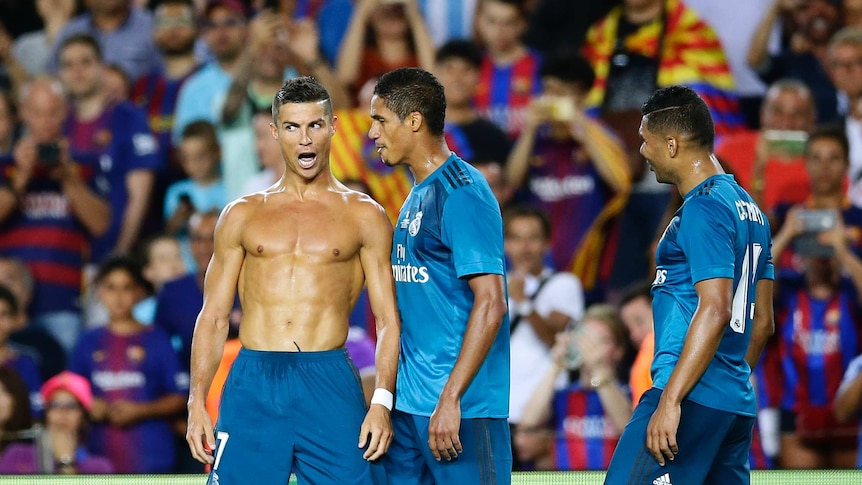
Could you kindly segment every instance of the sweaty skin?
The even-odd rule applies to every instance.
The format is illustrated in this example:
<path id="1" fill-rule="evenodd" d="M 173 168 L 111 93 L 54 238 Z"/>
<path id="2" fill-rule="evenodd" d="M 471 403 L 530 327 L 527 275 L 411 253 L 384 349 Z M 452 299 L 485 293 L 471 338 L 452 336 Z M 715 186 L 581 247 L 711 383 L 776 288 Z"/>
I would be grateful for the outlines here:
<path id="1" fill-rule="evenodd" d="M 331 175 L 329 164 L 330 140 L 335 131 L 335 119 L 326 111 L 324 102 L 286 103 L 278 111 L 278 124 L 271 127 L 273 136 L 278 140 L 286 167 L 285 175 L 269 189 L 242 197 L 225 207 L 215 230 L 215 250 L 206 275 L 203 307 L 196 323 L 192 347 L 188 440 L 194 458 L 210 464 L 213 460 L 202 444 L 213 447 L 212 424 L 202 406 L 221 357 L 237 288 L 243 311 L 239 337 L 244 348 L 263 351 L 324 351 L 343 347 L 347 338 L 350 313 L 365 282 L 378 330 L 376 387 L 394 391 L 398 355 L 399 327 L 390 262 L 392 226 L 383 208 L 367 195 L 349 190 Z M 388 410 L 380 405 L 372 405 L 359 432 L 359 447 L 368 442 L 365 459 L 378 459 L 387 449 L 392 436 Z"/>

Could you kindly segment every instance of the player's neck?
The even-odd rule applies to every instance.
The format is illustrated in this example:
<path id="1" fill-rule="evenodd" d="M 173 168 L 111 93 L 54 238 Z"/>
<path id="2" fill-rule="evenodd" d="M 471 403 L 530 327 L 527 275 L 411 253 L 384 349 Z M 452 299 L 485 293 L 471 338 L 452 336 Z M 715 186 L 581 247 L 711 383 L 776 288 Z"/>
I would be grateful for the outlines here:
<path id="1" fill-rule="evenodd" d="M 80 97 L 75 100 L 75 113 L 78 119 L 84 121 L 91 120 L 101 115 L 106 105 L 106 99 L 101 90 L 98 90 L 91 95 Z"/>
<path id="2" fill-rule="evenodd" d="M 681 195 L 685 195 L 704 181 L 712 176 L 725 173 L 717 159 L 709 151 L 699 150 L 686 154 L 682 154 L 682 160 L 688 160 L 688 162 L 681 162 L 680 171 L 677 184 L 678 189 Z"/>
<path id="3" fill-rule="evenodd" d="M 314 177 L 309 179 L 287 170 L 281 178 L 278 184 L 278 191 L 293 197 L 299 200 L 311 199 L 336 187 L 336 180 L 332 175 L 330 169 L 327 167 Z"/>
<path id="4" fill-rule="evenodd" d="M 423 142 L 419 142 L 411 155 L 405 163 L 411 171 L 417 184 L 421 183 L 446 162 L 452 152 L 444 140 L 439 140 L 429 139 Z"/>

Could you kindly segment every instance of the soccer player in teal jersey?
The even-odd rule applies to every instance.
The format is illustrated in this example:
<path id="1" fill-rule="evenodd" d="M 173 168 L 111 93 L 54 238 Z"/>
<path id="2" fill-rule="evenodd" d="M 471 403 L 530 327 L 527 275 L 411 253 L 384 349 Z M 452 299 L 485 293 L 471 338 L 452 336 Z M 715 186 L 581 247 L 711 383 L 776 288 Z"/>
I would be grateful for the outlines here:
<path id="1" fill-rule="evenodd" d="M 511 448 L 507 421 L 509 388 L 509 338 L 506 299 L 502 219 L 498 204 L 482 174 L 449 150 L 444 139 L 445 98 L 442 87 L 432 74 L 417 68 L 403 68 L 383 75 L 377 83 L 371 103 L 372 124 L 368 134 L 386 165 L 407 164 L 415 178 L 415 185 L 402 207 L 393 236 L 392 266 L 402 324 L 401 349 L 392 422 L 395 439 L 383 461 L 390 484 L 507 484 L 511 482 Z"/>
<path id="2" fill-rule="evenodd" d="M 607 474 L 606 484 L 645 484 L 649 485 L 746 484 L 750 482 L 748 460 L 756 409 L 749 377 L 773 328 L 771 234 L 767 219 L 751 198 L 722 168 L 712 153 L 715 128 L 706 104 L 693 90 L 679 85 L 657 90 L 643 106 L 640 134 L 643 141 L 640 150 L 660 182 L 675 184 L 685 200 L 663 234 L 656 252 L 657 269 L 652 291 L 655 326 L 655 357 L 652 365 L 653 387 L 643 395 L 619 442 Z"/>

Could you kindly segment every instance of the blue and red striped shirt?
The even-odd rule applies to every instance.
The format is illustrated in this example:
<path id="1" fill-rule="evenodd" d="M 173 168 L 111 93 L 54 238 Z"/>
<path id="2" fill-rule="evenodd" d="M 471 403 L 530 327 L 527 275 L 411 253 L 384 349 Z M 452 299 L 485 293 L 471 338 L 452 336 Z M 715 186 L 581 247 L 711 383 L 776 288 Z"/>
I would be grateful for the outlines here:
<path id="1" fill-rule="evenodd" d="M 532 98 L 541 93 L 541 80 L 539 70 L 540 58 L 537 53 L 530 51 L 510 65 L 502 66 L 495 65 L 488 54 L 485 55 L 480 69 L 479 83 L 474 99 L 474 104 L 481 114 L 492 121 L 512 138 L 517 138 L 524 124 L 525 111 Z"/>
<path id="2" fill-rule="evenodd" d="M 616 430 L 606 415 L 597 392 L 585 389 L 575 382 L 570 387 L 556 392 L 553 402 L 553 428 L 555 432 L 552 449 L 556 469 L 561 471 L 572 470 L 606 470 L 608 466 L 620 436 L 620 432 Z"/>

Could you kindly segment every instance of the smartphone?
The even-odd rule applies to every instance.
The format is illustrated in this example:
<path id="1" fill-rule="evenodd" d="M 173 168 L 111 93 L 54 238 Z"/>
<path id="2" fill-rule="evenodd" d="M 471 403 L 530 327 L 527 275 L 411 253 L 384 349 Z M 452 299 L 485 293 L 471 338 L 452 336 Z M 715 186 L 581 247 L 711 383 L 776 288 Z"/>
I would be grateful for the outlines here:
<path id="1" fill-rule="evenodd" d="M 837 223 L 837 218 L 836 213 L 832 210 L 812 210 L 799 210 L 798 215 L 803 222 L 804 232 L 795 238 L 792 243 L 794 252 L 802 256 L 821 257 L 827 258 L 834 256 L 834 247 L 830 245 L 821 243 L 818 239 L 819 233 L 834 228 Z"/>
<path id="2" fill-rule="evenodd" d="M 51 143 L 47 144 L 37 144 L 37 156 L 39 164 L 46 168 L 52 168 L 58 165 L 60 161 L 60 150 L 57 143 Z"/>
<path id="3" fill-rule="evenodd" d="M 575 108 L 571 99 L 564 96 L 546 96 L 544 101 L 549 111 L 551 118 L 556 121 L 570 121 L 574 119 L 575 113 Z"/>
<path id="4" fill-rule="evenodd" d="M 571 335 L 564 359 L 564 364 L 567 370 L 572 371 L 579 369 L 582 363 L 582 355 L 579 345 L 580 335 L 583 333 L 584 329 L 583 325 L 578 322 L 571 320 L 567 326 L 567 332 Z"/>
<path id="5" fill-rule="evenodd" d="M 789 156 L 799 156 L 804 153 L 808 138 L 808 133 L 804 131 L 788 130 L 766 130 L 763 135 L 766 141 L 770 152 L 785 154 Z"/>

